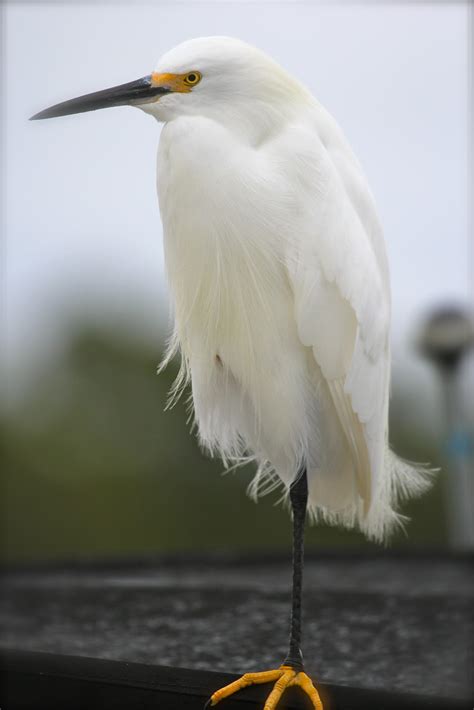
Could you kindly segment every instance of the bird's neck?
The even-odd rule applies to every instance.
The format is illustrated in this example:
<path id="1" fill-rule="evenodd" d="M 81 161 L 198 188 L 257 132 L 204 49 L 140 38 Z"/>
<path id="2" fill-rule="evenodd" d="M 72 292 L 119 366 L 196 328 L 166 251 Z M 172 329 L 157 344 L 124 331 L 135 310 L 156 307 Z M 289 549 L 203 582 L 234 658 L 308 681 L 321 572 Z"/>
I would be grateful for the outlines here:
<path id="1" fill-rule="evenodd" d="M 216 109 L 215 120 L 221 122 L 225 127 L 246 144 L 254 147 L 258 147 L 278 135 L 288 124 L 302 116 L 305 109 L 309 109 L 310 103 L 299 97 L 298 105 L 284 101 L 272 102 L 265 99 L 256 99 L 252 101 L 243 100 L 230 106 Z"/>

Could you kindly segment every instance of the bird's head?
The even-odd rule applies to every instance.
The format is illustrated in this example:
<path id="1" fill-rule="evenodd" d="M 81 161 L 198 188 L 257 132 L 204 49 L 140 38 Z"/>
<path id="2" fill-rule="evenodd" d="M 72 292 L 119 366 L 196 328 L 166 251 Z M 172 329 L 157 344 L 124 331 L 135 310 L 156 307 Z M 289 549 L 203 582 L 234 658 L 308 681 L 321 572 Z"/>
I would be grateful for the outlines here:
<path id="1" fill-rule="evenodd" d="M 275 62 L 259 50 L 239 40 L 225 37 L 210 37 L 190 40 L 179 45 L 164 55 L 160 60 L 154 71 L 138 80 L 69 100 L 53 106 L 33 116 L 34 120 L 62 116 L 116 106 L 129 105 L 139 107 L 159 120 L 165 122 L 182 115 L 201 115 L 217 119 L 231 116 L 244 121 L 256 120 L 265 106 L 274 111 L 283 111 L 294 103 L 296 97 L 302 98 L 306 92 L 296 81 Z"/>

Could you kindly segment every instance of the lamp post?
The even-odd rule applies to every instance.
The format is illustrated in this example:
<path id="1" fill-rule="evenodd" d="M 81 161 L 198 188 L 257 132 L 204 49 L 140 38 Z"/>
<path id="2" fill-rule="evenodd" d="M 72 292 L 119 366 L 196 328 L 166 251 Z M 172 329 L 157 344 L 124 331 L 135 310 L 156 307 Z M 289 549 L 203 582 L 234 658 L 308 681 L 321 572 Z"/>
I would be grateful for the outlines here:
<path id="1" fill-rule="evenodd" d="M 472 444 L 464 420 L 460 397 L 460 376 L 461 364 L 469 351 L 474 345 L 474 322 L 465 309 L 455 306 L 446 306 L 434 310 L 426 320 L 419 339 L 419 348 L 422 354 L 434 364 L 440 375 L 444 401 L 446 436 L 445 446 L 447 465 L 447 485 L 448 520 L 450 543 L 455 549 L 474 549 L 474 478 L 470 459 Z"/>

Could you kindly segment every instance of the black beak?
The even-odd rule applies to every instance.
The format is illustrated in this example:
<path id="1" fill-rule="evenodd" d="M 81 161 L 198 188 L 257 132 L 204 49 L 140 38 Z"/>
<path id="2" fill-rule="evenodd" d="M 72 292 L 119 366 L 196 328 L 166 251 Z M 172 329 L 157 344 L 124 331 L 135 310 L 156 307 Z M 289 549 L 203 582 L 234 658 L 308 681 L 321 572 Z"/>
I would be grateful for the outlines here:
<path id="1" fill-rule="evenodd" d="M 137 105 L 152 101 L 158 96 L 170 93 L 171 89 L 164 86 L 153 86 L 150 75 L 137 80 L 107 89 L 84 95 L 52 106 L 32 116 L 30 120 L 38 120 L 91 111 L 103 108 L 126 105 Z"/>

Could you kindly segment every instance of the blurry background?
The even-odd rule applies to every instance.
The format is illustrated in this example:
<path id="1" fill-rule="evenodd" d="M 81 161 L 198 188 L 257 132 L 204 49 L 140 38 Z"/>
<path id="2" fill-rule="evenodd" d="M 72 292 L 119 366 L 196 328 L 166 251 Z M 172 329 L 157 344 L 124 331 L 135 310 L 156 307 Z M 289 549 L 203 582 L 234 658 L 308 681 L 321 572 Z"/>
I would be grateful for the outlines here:
<path id="1" fill-rule="evenodd" d="M 174 368 L 156 376 L 168 330 L 168 310 L 155 182 L 155 161 L 160 128 L 151 117 L 129 107 L 36 123 L 26 121 L 32 113 L 61 100 L 148 74 L 161 54 L 180 41 L 198 35 L 231 34 L 262 47 L 305 83 L 337 118 L 367 172 L 384 226 L 392 272 L 394 355 L 390 442 L 406 458 L 442 465 L 445 430 L 439 377 L 414 347 L 421 322 L 434 305 L 469 302 L 472 298 L 468 156 L 469 147 L 468 2 L 449 3 L 145 2 L 71 3 L 7 3 L 3 5 L 4 254 L 3 392 L 0 422 L 4 441 L 1 556 L 9 561 L 215 549 L 289 548 L 290 524 L 287 514 L 268 497 L 254 505 L 244 493 L 253 471 L 243 470 L 222 477 L 222 464 L 204 458 L 190 434 L 183 402 L 170 412 L 163 411 Z M 393 546 L 446 546 L 445 468 L 430 494 L 404 508 L 414 519 Z M 320 526 L 308 531 L 309 546 L 367 546 L 359 535 Z M 464 363 L 460 390 L 467 429 L 473 422 L 472 358 Z"/>

